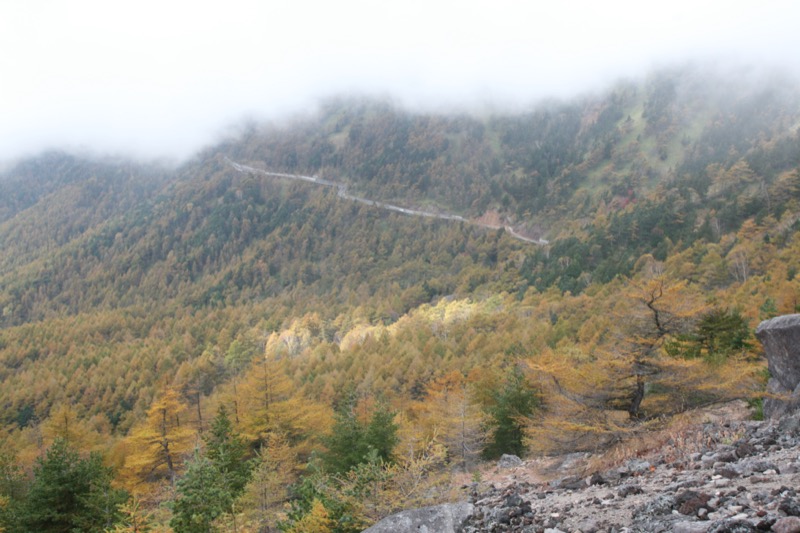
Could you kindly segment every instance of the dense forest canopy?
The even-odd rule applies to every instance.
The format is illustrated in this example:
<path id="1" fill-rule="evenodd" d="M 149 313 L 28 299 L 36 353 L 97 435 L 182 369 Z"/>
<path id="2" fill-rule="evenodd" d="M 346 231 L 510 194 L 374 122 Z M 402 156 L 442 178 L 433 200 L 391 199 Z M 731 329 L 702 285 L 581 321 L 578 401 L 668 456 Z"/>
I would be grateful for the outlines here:
<path id="1" fill-rule="evenodd" d="M 660 72 L 576 100 L 545 102 L 524 112 L 485 115 L 413 113 L 381 100 L 342 98 L 327 100 L 314 112 L 284 124 L 252 125 L 237 136 L 205 150 L 175 169 L 53 152 L 21 161 L 0 178 L 0 531 L 70 527 L 134 531 L 136 520 L 182 531 L 232 530 L 355 531 L 397 508 L 447 498 L 448 475 L 505 452 L 538 453 L 599 447 L 683 410 L 734 397 L 757 398 L 765 378 L 751 331 L 761 319 L 798 310 L 800 195 L 800 86 L 788 79 L 719 78 L 687 68 Z M 87 477 L 80 504 L 57 517 L 37 515 L 32 506 L 44 479 L 62 479 L 65 471 Z M 85 525 L 100 491 L 115 501 L 103 524 Z M 370 201 L 454 217 L 442 219 L 391 212 Z M 244 168 L 323 179 L 338 186 L 267 175 Z"/>

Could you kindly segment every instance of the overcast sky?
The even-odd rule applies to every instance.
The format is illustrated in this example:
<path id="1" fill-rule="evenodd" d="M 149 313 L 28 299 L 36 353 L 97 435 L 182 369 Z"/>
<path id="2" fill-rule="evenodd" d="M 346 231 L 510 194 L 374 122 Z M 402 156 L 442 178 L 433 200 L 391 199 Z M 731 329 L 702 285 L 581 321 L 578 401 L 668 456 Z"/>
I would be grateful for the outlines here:
<path id="1" fill-rule="evenodd" d="M 389 95 L 404 104 L 429 108 L 530 102 L 545 97 L 565 97 L 599 88 L 617 78 L 642 76 L 655 67 L 688 60 L 731 60 L 748 64 L 784 66 L 800 72 L 800 1 L 676 0 L 669 2 L 606 0 L 502 0 L 482 1 L 232 0 L 218 1 L 0 0 L 0 161 L 54 147 L 150 157 L 183 158 L 219 137 L 228 127 L 247 118 L 271 119 L 311 108 L 322 97 L 345 93 Z"/>

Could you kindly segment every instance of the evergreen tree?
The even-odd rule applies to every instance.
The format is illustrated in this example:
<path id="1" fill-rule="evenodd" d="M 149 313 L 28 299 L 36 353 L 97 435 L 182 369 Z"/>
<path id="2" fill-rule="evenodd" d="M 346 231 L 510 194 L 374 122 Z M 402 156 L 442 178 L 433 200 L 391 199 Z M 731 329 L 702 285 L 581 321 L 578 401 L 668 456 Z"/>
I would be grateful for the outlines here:
<path id="1" fill-rule="evenodd" d="M 323 462 L 327 471 L 331 473 L 345 473 L 355 466 L 366 461 L 370 451 L 374 450 L 380 460 L 387 462 L 392 461 L 392 452 L 398 441 L 397 432 L 398 427 L 394 422 L 395 413 L 389 411 L 383 406 L 376 409 L 368 424 L 363 424 L 356 416 L 352 400 L 336 412 L 333 433 L 325 440 L 328 450 L 323 456 Z"/>
<path id="2" fill-rule="evenodd" d="M 744 351 L 751 347 L 750 340 L 751 334 L 749 326 L 738 310 L 731 311 L 727 309 L 715 308 L 703 315 L 690 333 L 679 335 L 673 340 L 666 344 L 665 349 L 670 355 L 688 358 L 702 358 L 711 363 L 721 363 L 730 355 Z"/>
<path id="3" fill-rule="evenodd" d="M 335 421 L 332 433 L 325 441 L 327 451 L 322 457 L 325 470 L 334 473 L 344 473 L 364 459 L 368 450 L 364 439 L 365 429 L 358 420 L 353 409 L 352 402 L 348 402 L 345 406 L 339 409 L 335 415 Z"/>
<path id="4" fill-rule="evenodd" d="M 177 484 L 178 497 L 173 504 L 173 518 L 170 523 L 176 532 L 198 533 L 214 531 L 213 522 L 224 513 L 234 514 L 233 505 L 236 499 L 243 491 L 249 479 L 251 471 L 251 462 L 246 460 L 247 448 L 246 443 L 234 430 L 225 408 L 221 405 L 204 439 L 206 450 L 205 456 L 201 456 L 197 451 L 184 476 Z"/>
<path id="5" fill-rule="evenodd" d="M 486 458 L 496 458 L 505 453 L 521 456 L 525 452 L 524 437 L 525 419 L 530 417 L 539 405 L 539 399 L 530 383 L 519 369 L 515 368 L 508 376 L 500 389 L 492 394 L 493 404 L 489 409 L 493 431 L 483 453 Z"/>
<path id="6" fill-rule="evenodd" d="M 337 477 L 320 469 L 320 465 L 317 459 L 313 457 L 307 466 L 307 474 L 296 484 L 292 487 L 293 495 L 290 507 L 286 515 L 286 519 L 278 523 L 278 529 L 289 533 L 315 531 L 314 527 L 319 527 L 319 518 L 324 515 L 326 527 L 319 531 L 331 531 L 337 533 L 354 533 L 365 530 L 365 525 L 354 506 L 352 499 L 348 498 L 337 492 L 336 487 L 340 482 Z M 354 468 L 348 472 L 349 476 L 358 468 Z"/>
<path id="7" fill-rule="evenodd" d="M 221 405 L 212 423 L 210 430 L 204 437 L 206 448 L 206 456 L 219 473 L 221 482 L 234 499 L 241 494 L 250 477 L 251 469 L 251 462 L 246 460 L 247 452 L 247 445 L 238 433 L 233 428 L 225 407 Z"/>
<path id="8" fill-rule="evenodd" d="M 399 440 L 397 434 L 398 426 L 394 421 L 395 413 L 388 410 L 385 406 L 381 405 L 373 414 L 364 432 L 364 443 L 367 449 L 367 453 L 374 452 L 378 460 L 384 462 L 393 462 L 393 451 Z M 366 458 L 362 458 L 360 462 L 364 462 Z"/>
<path id="9" fill-rule="evenodd" d="M 66 533 L 74 531 L 101 532 L 113 526 L 120 517 L 118 506 L 127 500 L 127 494 L 111 486 L 112 474 L 110 469 L 103 466 L 101 456 L 93 454 L 85 460 L 61 438 L 57 438 L 44 457 L 39 459 L 34 469 L 34 478 L 21 512 L 20 521 L 23 531 Z"/>
<path id="10" fill-rule="evenodd" d="M 173 515 L 170 525 L 176 533 L 208 533 L 216 531 L 213 522 L 230 509 L 233 501 L 233 496 L 225 484 L 220 473 L 210 460 L 196 452 L 193 460 L 189 462 L 185 475 L 177 482 L 177 499 L 172 503 Z"/>

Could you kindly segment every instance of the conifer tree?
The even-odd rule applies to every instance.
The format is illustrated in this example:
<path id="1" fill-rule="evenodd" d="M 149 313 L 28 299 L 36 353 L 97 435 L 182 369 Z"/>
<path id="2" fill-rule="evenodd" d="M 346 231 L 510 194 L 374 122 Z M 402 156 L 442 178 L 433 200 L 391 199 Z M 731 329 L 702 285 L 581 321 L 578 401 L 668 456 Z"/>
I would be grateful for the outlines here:
<path id="1" fill-rule="evenodd" d="M 492 396 L 493 404 L 488 410 L 493 428 L 492 434 L 484 449 L 483 455 L 488 458 L 495 458 L 505 453 L 522 456 L 526 449 L 524 441 L 525 435 L 526 420 L 534 413 L 539 404 L 539 399 L 533 388 L 520 369 L 515 367 L 509 374 L 499 390 L 494 391 Z"/>
<path id="2" fill-rule="evenodd" d="M 121 516 L 120 522 L 108 533 L 146 533 L 152 530 L 150 522 L 150 514 L 146 510 L 142 508 L 141 501 L 133 497 L 126 502 L 118 506 Z"/>
<path id="3" fill-rule="evenodd" d="M 393 462 L 393 451 L 399 440 L 397 434 L 398 426 L 394 421 L 395 413 L 388 410 L 385 405 L 380 405 L 373 414 L 364 432 L 364 443 L 369 451 L 373 450 L 378 458 L 384 462 Z"/>
<path id="4" fill-rule="evenodd" d="M 357 418 L 353 410 L 352 401 L 336 412 L 332 434 L 324 441 L 328 451 L 322 455 L 326 471 L 337 473 L 343 473 L 347 471 L 353 466 L 364 460 L 367 450 L 364 444 L 364 428 Z"/>
<path id="5" fill-rule="evenodd" d="M 62 439 L 57 438 L 44 457 L 38 460 L 34 470 L 34 478 L 26 497 L 19 519 L 22 531 L 51 532 L 58 533 L 75 531 L 102 532 L 114 526 L 120 517 L 118 506 L 127 499 L 127 494 L 111 486 L 112 475 L 110 469 L 103 466 L 101 457 L 95 453 L 85 460 Z"/>
<path id="6" fill-rule="evenodd" d="M 133 429 L 127 440 L 132 451 L 126 459 L 125 471 L 128 475 L 127 481 L 129 485 L 133 486 L 142 481 L 166 477 L 172 481 L 176 477 L 183 455 L 190 452 L 195 433 L 187 422 L 187 409 L 175 389 L 168 389 L 161 397 L 154 401 L 148 412 L 144 423 Z"/>
<path id="7" fill-rule="evenodd" d="M 188 462 L 186 473 L 177 483 L 177 499 L 172 503 L 173 515 L 170 525 L 176 533 L 209 533 L 216 530 L 213 523 L 230 508 L 234 498 L 224 482 L 220 473 L 208 457 L 201 456 L 196 450 L 193 460 Z"/>
<path id="8" fill-rule="evenodd" d="M 665 349 L 670 355 L 688 358 L 702 358 L 708 362 L 721 363 L 730 355 L 744 351 L 751 347 L 749 339 L 751 335 L 749 326 L 738 310 L 731 311 L 727 309 L 715 308 L 701 316 L 694 328 L 688 333 L 679 335 L 673 340 L 665 344 Z"/>
<path id="9" fill-rule="evenodd" d="M 284 436 L 277 434 L 271 434 L 267 442 L 260 450 L 257 455 L 256 464 L 242 496 L 245 521 L 260 531 L 267 530 L 275 523 L 275 511 L 288 499 L 289 489 L 296 479 L 295 470 L 297 466 L 296 457 Z"/>
<path id="10" fill-rule="evenodd" d="M 224 405 L 220 406 L 209 431 L 204 437 L 206 448 L 206 456 L 219 473 L 221 482 L 234 499 L 241 494 L 250 477 L 251 467 L 251 462 L 246 459 L 247 453 L 247 444 L 233 428 Z"/>
<path id="11" fill-rule="evenodd" d="M 640 419 L 644 414 L 642 408 L 649 382 L 656 381 L 659 373 L 659 357 L 664 343 L 673 337 L 689 330 L 696 318 L 705 308 L 685 281 L 674 281 L 661 274 L 652 277 L 631 281 L 629 293 L 633 307 L 627 321 L 627 336 L 621 344 L 630 369 L 626 370 L 629 374 L 618 381 L 629 388 L 624 406 L 633 420 Z"/>
<path id="12" fill-rule="evenodd" d="M 453 371 L 432 383 L 426 390 L 426 399 L 419 404 L 420 418 L 417 423 L 423 427 L 428 438 L 435 437 L 447 447 L 449 457 L 465 470 L 480 456 L 487 437 L 487 425 L 488 417 L 474 399 L 465 377 L 460 371 Z"/>
<path id="13" fill-rule="evenodd" d="M 332 533 L 336 524 L 330 516 L 328 511 L 324 505 L 320 500 L 316 499 L 312 502 L 310 511 L 287 531 L 291 533 Z"/>
<path id="14" fill-rule="evenodd" d="M 381 406 L 375 410 L 368 424 L 363 423 L 357 418 L 352 400 L 345 403 L 335 415 L 335 422 L 332 434 L 325 441 L 328 451 L 322 456 L 326 470 L 331 473 L 345 473 L 353 467 L 367 460 L 368 455 L 372 449 L 381 461 L 388 462 L 392 460 L 392 452 L 398 441 L 397 432 L 398 427 L 394 422 L 394 413 Z"/>

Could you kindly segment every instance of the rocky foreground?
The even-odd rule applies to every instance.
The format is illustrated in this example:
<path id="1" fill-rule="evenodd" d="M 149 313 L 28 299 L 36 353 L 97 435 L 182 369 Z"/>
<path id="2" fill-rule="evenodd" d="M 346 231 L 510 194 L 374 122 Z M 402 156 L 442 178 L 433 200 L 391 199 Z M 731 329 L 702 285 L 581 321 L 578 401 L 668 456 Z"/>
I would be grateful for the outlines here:
<path id="1" fill-rule="evenodd" d="M 567 477 L 543 486 L 527 483 L 514 484 L 473 496 L 471 513 L 456 531 L 471 532 L 485 531 L 618 532 L 628 531 L 655 532 L 753 532 L 757 531 L 800 532 L 800 463 L 797 458 L 800 447 L 800 415 L 771 422 L 738 422 L 702 428 L 707 446 L 685 456 L 676 456 L 672 447 L 646 459 L 628 460 L 623 466 L 583 478 Z"/>
<path id="2" fill-rule="evenodd" d="M 431 533 L 458 532 L 579 532 L 586 533 L 639 532 L 732 533 L 764 531 L 800 533 L 800 413 L 768 422 L 738 421 L 695 426 L 693 435 L 677 437 L 653 454 L 623 462 L 621 466 L 584 476 L 566 475 L 547 482 L 523 481 L 532 465 L 522 464 L 505 469 L 507 479 L 521 479 L 481 491 L 474 485 L 468 502 L 407 511 L 383 520 L 367 531 L 371 533 L 414 531 Z M 588 462 L 586 456 L 573 460 L 572 469 L 583 469 Z"/>
<path id="3" fill-rule="evenodd" d="M 555 476 L 547 483 L 541 475 L 531 475 L 532 466 L 514 458 L 518 464 L 499 464 L 501 468 L 511 468 L 510 482 L 496 483 L 487 491 L 472 486 L 469 501 L 408 511 L 388 517 L 366 531 L 372 533 L 579 532 L 583 533 L 662 532 L 697 533 L 743 533 L 761 531 L 781 533 L 800 533 L 800 380 L 800 314 L 778 317 L 761 323 L 755 332 L 765 349 L 771 378 L 767 388 L 771 395 L 764 401 L 764 413 L 770 420 L 762 422 L 737 419 L 732 412 L 722 413 L 716 422 L 698 423 L 675 433 L 650 451 L 613 468 L 592 468 L 603 462 L 584 457 L 564 459 L 556 473 L 578 472 L 571 475 Z"/>

